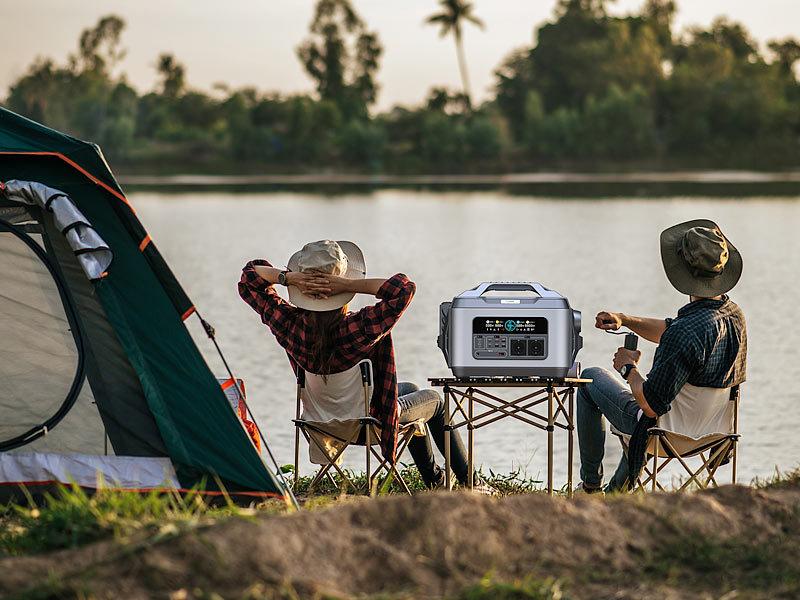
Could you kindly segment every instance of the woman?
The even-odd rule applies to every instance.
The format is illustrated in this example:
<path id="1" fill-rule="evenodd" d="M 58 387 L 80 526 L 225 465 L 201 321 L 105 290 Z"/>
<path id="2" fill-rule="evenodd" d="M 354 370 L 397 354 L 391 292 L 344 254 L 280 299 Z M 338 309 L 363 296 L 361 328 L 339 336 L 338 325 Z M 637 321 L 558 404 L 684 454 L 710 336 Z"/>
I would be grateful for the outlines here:
<path id="1" fill-rule="evenodd" d="M 398 424 L 423 419 L 428 424 L 428 436 L 412 438 L 409 449 L 427 487 L 432 489 L 445 484 L 444 470 L 436 465 L 430 441 L 431 434 L 439 449 L 444 450 L 444 401 L 435 390 L 422 390 L 409 383 L 397 384 L 393 347 L 390 331 L 412 299 L 416 286 L 404 275 L 399 273 L 387 279 L 377 278 L 367 279 L 363 253 L 353 242 L 323 240 L 307 244 L 290 258 L 286 271 L 274 268 L 266 260 L 254 260 L 245 265 L 239 285 L 239 294 L 261 317 L 288 355 L 294 369 L 299 367 L 311 373 L 325 375 L 349 369 L 365 358 L 372 361 L 375 381 L 370 413 L 382 423 L 380 444 L 384 457 L 394 460 Z M 462 486 L 468 482 L 468 466 L 465 449 L 458 432 L 453 432 L 450 445 L 452 469 Z M 348 304 L 356 293 L 371 294 L 380 300 L 354 313 L 347 312 Z M 284 301 L 273 288 L 276 283 L 287 286 L 291 303 Z M 494 493 L 491 488 L 476 478 L 476 489 L 485 493 Z"/>

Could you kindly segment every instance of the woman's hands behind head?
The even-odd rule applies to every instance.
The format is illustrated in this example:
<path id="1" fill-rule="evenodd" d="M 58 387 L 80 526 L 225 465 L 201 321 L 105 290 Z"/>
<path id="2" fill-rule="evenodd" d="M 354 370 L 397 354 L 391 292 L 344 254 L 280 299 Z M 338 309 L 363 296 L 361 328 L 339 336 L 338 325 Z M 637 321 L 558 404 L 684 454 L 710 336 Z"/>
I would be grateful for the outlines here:
<path id="1" fill-rule="evenodd" d="M 288 272 L 286 276 L 287 285 L 291 285 L 297 288 L 305 295 L 313 298 L 324 299 L 338 292 L 332 292 L 331 286 L 329 280 L 332 276 L 327 274 L 311 272 L 310 273 L 294 272 Z"/>

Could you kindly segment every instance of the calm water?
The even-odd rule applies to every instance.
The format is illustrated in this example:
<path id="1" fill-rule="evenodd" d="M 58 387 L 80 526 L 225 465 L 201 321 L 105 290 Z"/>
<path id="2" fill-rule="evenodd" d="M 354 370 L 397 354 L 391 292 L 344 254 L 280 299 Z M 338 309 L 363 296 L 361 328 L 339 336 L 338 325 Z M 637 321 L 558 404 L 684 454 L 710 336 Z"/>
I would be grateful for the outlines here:
<path id="1" fill-rule="evenodd" d="M 403 271 L 418 284 L 417 296 L 393 332 L 400 378 L 424 384 L 429 377 L 450 375 L 436 344 L 439 303 L 485 280 L 536 281 L 563 294 L 584 316 L 584 348 L 577 358 L 585 365 L 609 366 L 620 339 L 591 328 L 595 312 L 605 309 L 649 316 L 673 316 L 686 299 L 668 285 L 660 264 L 658 238 L 664 227 L 693 218 L 710 218 L 718 223 L 744 256 L 744 275 L 731 295 L 747 315 L 749 334 L 748 381 L 742 391 L 739 479 L 744 482 L 796 467 L 800 461 L 800 405 L 797 318 L 800 205 L 799 198 L 750 198 L 731 200 L 674 197 L 670 198 L 575 199 L 509 196 L 496 192 L 435 193 L 385 190 L 365 195 L 326 196 L 290 193 L 226 194 L 217 192 L 182 194 L 132 193 L 130 200 L 150 234 L 204 317 L 216 327 L 218 340 L 237 375 L 244 378 L 249 401 L 279 463 L 293 461 L 294 382 L 285 355 L 251 309 L 239 299 L 236 287 L 242 265 L 251 258 L 265 258 L 280 266 L 307 241 L 325 238 L 355 240 L 364 250 L 369 276 L 386 276 Z M 546 472 L 546 439 L 543 432 L 506 420 L 476 432 L 476 461 L 486 469 L 504 472 L 519 469 L 528 476 L 543 477 Z M 555 466 L 558 485 L 566 480 L 566 435 L 557 435 Z M 606 472 L 610 473 L 619 455 L 616 438 L 607 440 Z M 200 344 L 212 368 L 222 376 L 224 371 L 204 339 Z M 649 370 L 654 346 L 642 341 L 643 363 Z"/>

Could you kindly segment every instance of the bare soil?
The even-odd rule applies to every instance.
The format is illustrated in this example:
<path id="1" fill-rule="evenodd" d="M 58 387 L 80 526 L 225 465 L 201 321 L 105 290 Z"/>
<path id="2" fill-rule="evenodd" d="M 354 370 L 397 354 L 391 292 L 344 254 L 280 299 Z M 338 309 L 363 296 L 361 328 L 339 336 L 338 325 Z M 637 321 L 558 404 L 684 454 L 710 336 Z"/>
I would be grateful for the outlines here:
<path id="1" fill-rule="evenodd" d="M 742 486 L 725 486 L 716 490 L 684 494 L 678 493 L 566 499 L 536 493 L 495 499 L 468 493 L 424 493 L 414 496 L 356 500 L 325 509 L 285 515 L 258 515 L 250 519 L 236 518 L 183 531 L 164 531 L 160 539 L 116 540 L 53 554 L 0 559 L 0 597 L 170 598 L 176 600 L 199 598 L 293 597 L 361 597 L 368 596 L 430 598 L 454 597 L 490 575 L 493 581 L 506 582 L 553 577 L 561 581 L 565 598 L 692 598 L 794 598 L 800 596 L 800 488 L 760 490 Z"/>

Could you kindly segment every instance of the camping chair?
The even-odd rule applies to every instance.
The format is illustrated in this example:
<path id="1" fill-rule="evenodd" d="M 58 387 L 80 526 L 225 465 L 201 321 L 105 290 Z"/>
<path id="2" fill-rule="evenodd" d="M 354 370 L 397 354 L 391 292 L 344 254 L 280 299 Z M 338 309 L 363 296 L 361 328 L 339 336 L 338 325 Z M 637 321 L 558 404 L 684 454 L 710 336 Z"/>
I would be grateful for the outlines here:
<path id="1" fill-rule="evenodd" d="M 738 385 L 727 389 L 714 390 L 711 394 L 715 397 L 710 403 L 707 398 L 698 400 L 704 404 L 699 412 L 692 406 L 680 407 L 675 418 L 670 419 L 670 412 L 659 418 L 655 426 L 649 430 L 644 468 L 635 488 L 645 490 L 649 484 L 652 491 L 665 491 L 657 476 L 673 461 L 679 463 L 689 478 L 680 485 L 679 491 L 685 490 L 693 483 L 702 489 L 712 486 L 717 488 L 716 474 L 718 467 L 732 462 L 731 482 L 736 484 L 737 464 L 737 446 L 740 435 L 738 431 L 738 412 L 740 393 Z M 623 450 L 627 456 L 630 436 L 620 432 L 612 426 L 610 431 L 619 437 Z M 693 470 L 687 459 L 698 457 L 701 465 Z M 712 388 L 693 388 L 708 392 Z"/>
<path id="2" fill-rule="evenodd" d="M 326 476 L 339 488 L 331 473 L 332 468 L 340 474 L 345 491 L 349 485 L 357 493 L 365 490 L 371 494 L 374 480 L 382 470 L 395 477 L 403 489 L 410 495 L 410 489 L 396 468 L 397 463 L 414 435 L 426 435 L 424 421 L 420 420 L 400 426 L 398 445 L 394 462 L 387 461 L 375 448 L 380 439 L 380 422 L 369 414 L 370 402 L 373 391 L 373 379 L 372 364 L 370 360 L 363 360 L 353 367 L 342 372 L 325 376 L 308 373 L 297 367 L 297 400 L 295 424 L 295 472 L 294 487 L 296 491 L 299 480 L 299 438 L 301 431 L 309 445 L 309 456 L 311 463 L 323 465 L 309 486 L 309 492 Z M 359 488 L 351 480 L 340 466 L 343 452 L 352 445 L 365 446 L 367 482 Z M 376 457 L 379 466 L 371 470 L 371 457 Z"/>

